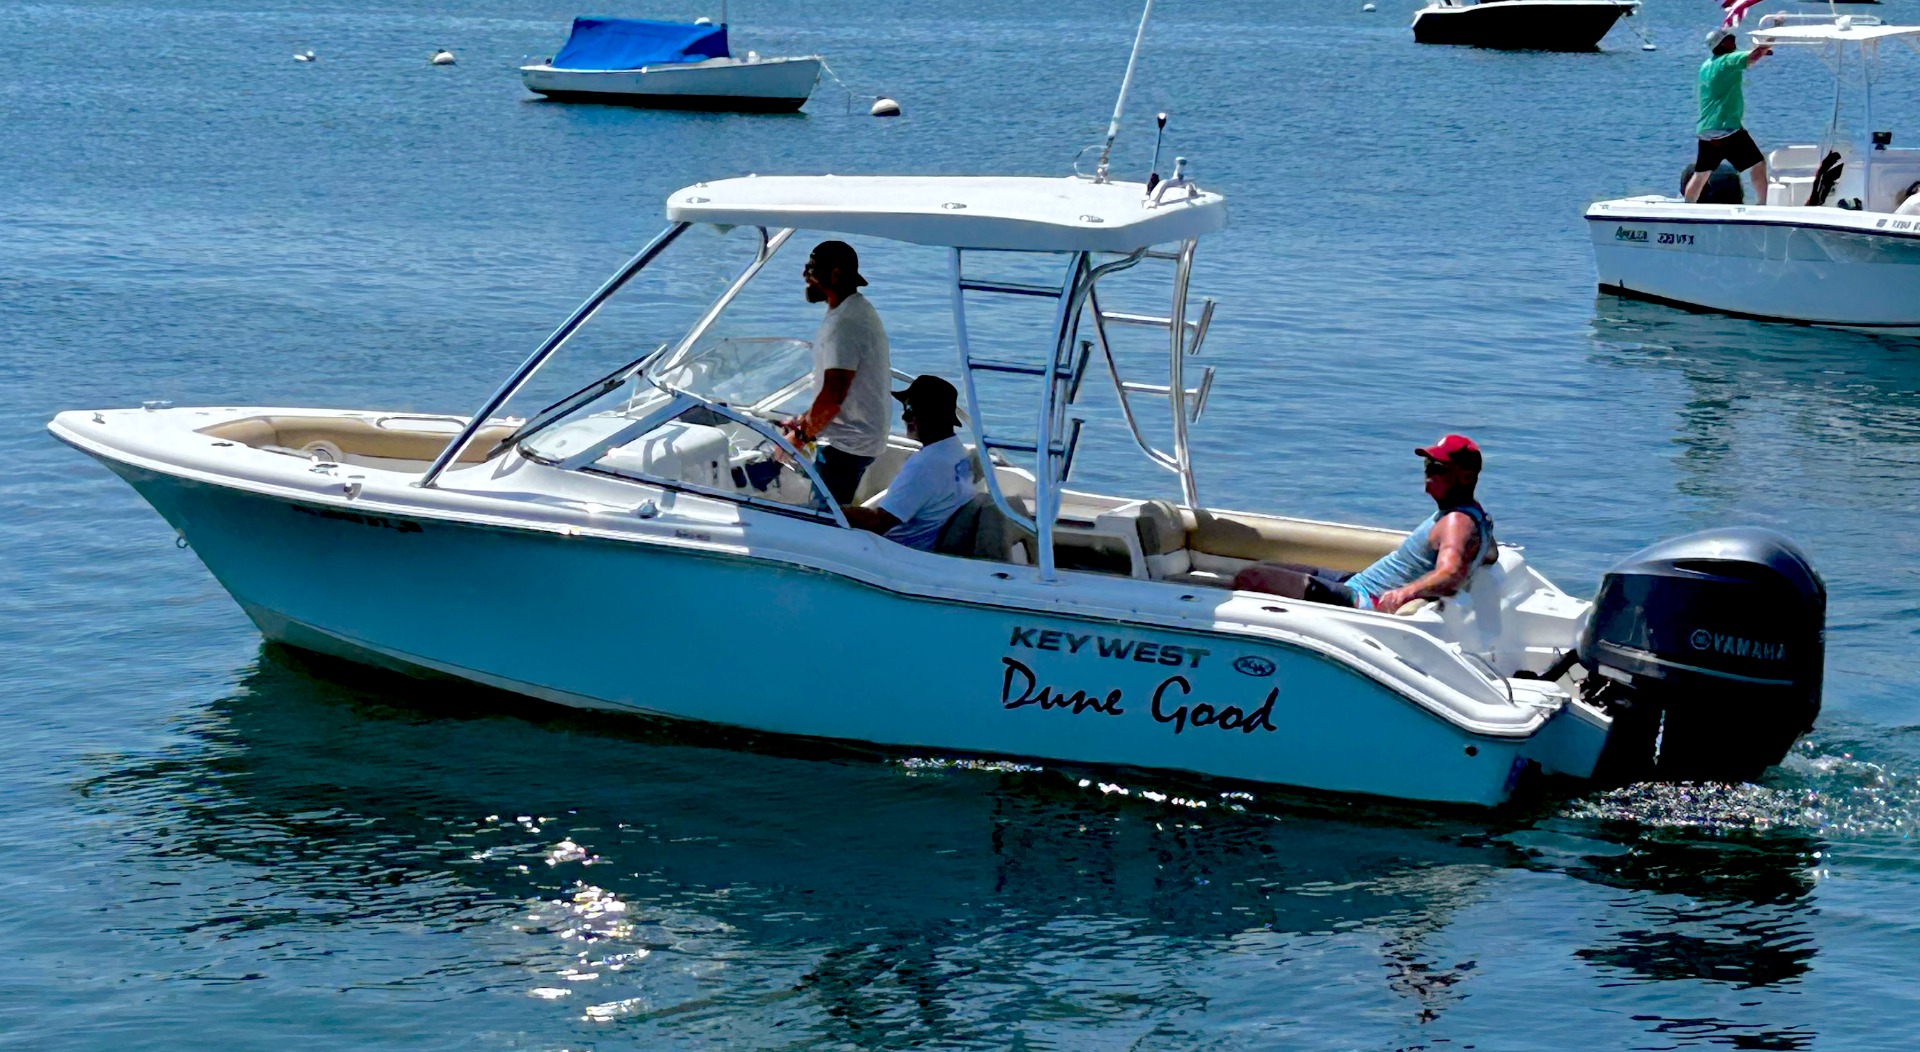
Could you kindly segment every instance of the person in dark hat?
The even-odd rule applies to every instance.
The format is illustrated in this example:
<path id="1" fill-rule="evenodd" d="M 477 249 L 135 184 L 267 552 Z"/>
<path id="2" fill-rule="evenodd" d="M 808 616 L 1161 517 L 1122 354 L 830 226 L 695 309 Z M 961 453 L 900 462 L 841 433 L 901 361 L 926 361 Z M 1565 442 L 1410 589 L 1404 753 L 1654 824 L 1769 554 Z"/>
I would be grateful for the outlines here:
<path id="1" fill-rule="evenodd" d="M 1261 563 L 1242 570 L 1232 582 L 1236 590 L 1257 591 L 1297 599 L 1392 612 L 1414 599 L 1450 597 L 1464 585 L 1475 565 L 1497 562 L 1498 552 L 1492 518 L 1474 497 L 1483 462 L 1481 451 L 1472 438 L 1450 433 L 1431 445 L 1414 449 L 1424 463 L 1425 491 L 1436 503 L 1437 511 L 1409 533 L 1402 545 L 1358 573 L 1346 575 L 1291 564 Z"/>
<path id="2" fill-rule="evenodd" d="M 1745 70 L 1772 52 L 1763 44 L 1744 52 L 1737 49 L 1737 37 L 1729 27 L 1713 29 L 1706 37 L 1711 56 L 1701 65 L 1698 76 L 1699 118 L 1697 124 L 1698 142 L 1693 174 L 1682 191 L 1687 202 L 1698 202 L 1713 172 L 1724 159 L 1737 171 L 1749 172 L 1757 204 L 1767 204 L 1768 179 L 1764 156 L 1744 126 L 1743 82 Z"/>
<path id="3" fill-rule="evenodd" d="M 849 524 L 914 548 L 931 551 L 948 519 L 974 495 L 971 455 L 958 434 L 957 392 L 951 384 L 937 376 L 923 375 L 892 396 L 901 402 L 901 413 L 908 437 L 923 444 L 904 462 L 884 493 L 870 506 L 844 507 Z"/>
<path id="4" fill-rule="evenodd" d="M 891 383 L 890 349 L 887 335 L 875 309 L 859 289 L 866 285 L 855 250 L 843 241 L 827 240 L 815 246 L 803 271 L 807 302 L 827 304 L 826 315 L 813 341 L 813 398 L 807 410 L 785 422 L 785 431 L 797 448 L 819 441 L 814 465 L 833 498 L 841 504 L 851 503 L 866 469 L 885 448 L 889 416 L 887 396 Z"/>

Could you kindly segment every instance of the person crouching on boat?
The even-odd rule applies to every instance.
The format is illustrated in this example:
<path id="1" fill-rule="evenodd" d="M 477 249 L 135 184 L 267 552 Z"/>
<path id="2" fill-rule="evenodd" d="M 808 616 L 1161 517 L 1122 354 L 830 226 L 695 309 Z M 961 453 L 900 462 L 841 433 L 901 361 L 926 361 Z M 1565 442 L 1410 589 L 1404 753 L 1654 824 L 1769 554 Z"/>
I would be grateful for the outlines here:
<path id="1" fill-rule="evenodd" d="M 859 289 L 869 284 L 860 273 L 856 251 L 843 241 L 831 240 L 817 244 L 803 270 L 807 302 L 826 304 L 827 312 L 813 340 L 813 399 L 807 410 L 785 422 L 784 430 L 797 449 L 817 440 L 822 443 L 815 457 L 815 467 L 836 503 L 851 504 L 866 469 L 885 448 L 890 414 L 887 395 L 892 384 L 888 336 L 875 309 Z"/>
<path id="2" fill-rule="evenodd" d="M 917 549 L 931 552 L 949 518 L 974 496 L 972 456 L 956 432 L 958 426 L 957 391 L 950 383 L 934 375 L 921 375 L 893 396 L 901 402 L 901 413 L 908 437 L 923 443 L 920 448 L 905 460 L 881 497 L 870 506 L 847 506 L 843 510 L 850 525 Z"/>
<path id="3" fill-rule="evenodd" d="M 1767 45 L 1759 45 L 1748 51 L 1737 51 L 1737 39 L 1732 30 L 1721 26 L 1707 35 L 1711 56 L 1700 68 L 1698 76 L 1698 143 L 1693 175 L 1685 187 L 1684 196 L 1688 202 L 1698 202 L 1714 170 L 1723 159 L 1737 171 L 1749 171 L 1757 205 L 1767 204 L 1767 171 L 1763 155 L 1743 125 L 1744 113 L 1743 80 L 1746 69 L 1772 52 Z"/>
<path id="4" fill-rule="evenodd" d="M 1448 434 L 1432 445 L 1414 450 L 1424 461 L 1425 491 L 1437 504 L 1436 512 L 1410 532 L 1401 546 L 1358 573 L 1344 574 L 1291 564 L 1261 563 L 1242 570 L 1233 580 L 1233 589 L 1263 592 L 1289 598 L 1391 612 L 1416 599 L 1442 598 L 1457 593 L 1477 565 L 1495 562 L 1499 556 L 1492 518 L 1474 497 L 1483 462 L 1480 448 L 1467 436 Z"/>

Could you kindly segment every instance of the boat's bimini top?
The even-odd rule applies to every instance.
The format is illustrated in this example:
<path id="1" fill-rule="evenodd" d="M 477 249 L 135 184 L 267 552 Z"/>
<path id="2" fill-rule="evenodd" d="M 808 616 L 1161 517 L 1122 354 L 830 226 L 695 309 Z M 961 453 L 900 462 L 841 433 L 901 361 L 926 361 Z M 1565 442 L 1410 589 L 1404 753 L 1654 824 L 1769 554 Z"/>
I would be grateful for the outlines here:
<path id="1" fill-rule="evenodd" d="M 669 221 L 826 231 L 930 245 L 974 249 L 1057 252 L 1129 252 L 1145 246 L 1190 240 L 1225 227 L 1227 210 L 1223 196 L 1184 185 L 1152 197 L 1141 183 L 1093 181 L 1076 177 L 875 177 L 825 176 L 754 176 L 694 184 L 669 196 L 666 210 Z"/>
<path id="2" fill-rule="evenodd" d="M 1773 25 L 1755 29 L 1751 35 L 1754 42 L 1771 46 L 1782 45 L 1836 43 L 1860 43 L 1884 39 L 1906 37 L 1909 43 L 1920 41 L 1920 26 L 1884 25 L 1870 19 L 1854 19 L 1842 18 L 1836 21 L 1797 25 Z"/>

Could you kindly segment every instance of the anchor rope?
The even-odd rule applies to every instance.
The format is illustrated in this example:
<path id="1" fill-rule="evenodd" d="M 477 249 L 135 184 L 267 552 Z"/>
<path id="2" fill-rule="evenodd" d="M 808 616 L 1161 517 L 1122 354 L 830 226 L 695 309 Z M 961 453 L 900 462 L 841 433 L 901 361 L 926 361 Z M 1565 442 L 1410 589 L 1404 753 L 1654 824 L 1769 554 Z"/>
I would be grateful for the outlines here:
<path id="1" fill-rule="evenodd" d="M 823 71 L 845 93 L 846 113 L 851 116 L 855 99 L 877 100 L 886 96 L 878 95 L 862 95 L 855 92 L 849 87 L 823 57 L 820 62 Z"/>

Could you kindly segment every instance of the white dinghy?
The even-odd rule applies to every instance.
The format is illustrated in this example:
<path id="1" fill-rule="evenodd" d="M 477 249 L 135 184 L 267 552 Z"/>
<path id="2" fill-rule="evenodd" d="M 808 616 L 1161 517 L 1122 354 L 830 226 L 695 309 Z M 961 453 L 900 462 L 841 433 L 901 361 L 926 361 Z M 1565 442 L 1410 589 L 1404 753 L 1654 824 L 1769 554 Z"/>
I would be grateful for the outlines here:
<path id="1" fill-rule="evenodd" d="M 1082 178 L 758 177 L 700 183 L 670 195 L 665 230 L 588 300 L 470 417 L 290 408 L 145 408 L 59 413 L 50 431 L 119 472 L 173 525 L 270 640 L 378 665 L 452 676 L 556 702 L 895 747 L 1180 771 L 1246 781 L 1415 800 L 1499 804 L 1533 771 L 1578 778 L 1703 772 L 1750 778 L 1778 759 L 1818 712 L 1824 591 L 1803 558 L 1775 534 L 1735 530 L 1672 541 L 1608 575 L 1597 608 L 1554 587 L 1509 546 L 1454 597 L 1399 615 L 1315 605 L 1227 587 L 1236 569 L 1264 559 L 1356 570 L 1400 543 L 1400 532 L 1212 508 L 1199 502 L 1186 431 L 1203 408 L 1212 371 L 1190 386 L 1184 372 L 1206 338 L 1213 302 L 1189 311 L 1188 280 L 1199 241 L 1227 222 L 1225 199 L 1179 177 L 1157 186 Z M 776 424 L 807 396 L 812 353 L 803 339 L 719 335 L 730 305 L 798 231 L 890 239 L 945 251 L 968 432 L 981 467 L 981 493 L 928 553 L 853 528 Z M 700 224 L 732 229 L 752 246 L 739 276 L 672 341 L 521 420 L 494 415 L 620 289 Z M 1179 503 L 1067 487 L 1082 429 L 1080 385 L 1090 361 L 1105 366 L 1133 442 L 1182 492 Z M 1023 356 L 982 357 L 969 340 L 969 324 L 1010 302 L 1045 303 L 1053 319 Z M 1164 333 L 1165 377 L 1127 376 L 1110 336 L 1121 326 Z M 1108 301 L 1117 275 L 1147 278 L 1158 268 L 1165 313 L 1128 313 Z M 985 402 L 986 379 L 1029 388 L 1010 404 L 1028 423 L 1013 437 L 982 426 L 1010 409 Z M 863 482 L 862 498 L 885 487 L 913 444 L 897 435 Z M 995 276 L 1040 260 L 1059 278 L 1044 285 Z M 1145 411 L 1166 411 L 1167 449 L 1148 441 Z M 783 645 L 768 653 L 762 632 L 776 611 Z"/>
<path id="2" fill-rule="evenodd" d="M 1863 81 L 1861 123 L 1869 131 L 1848 142 L 1831 126 L 1825 143 L 1789 145 L 1772 150 L 1767 159 L 1769 183 L 1767 204 L 1688 203 L 1680 197 L 1646 196 L 1597 202 L 1586 211 L 1602 291 L 1760 318 L 1861 327 L 1920 327 L 1920 214 L 1900 211 L 1910 189 L 1920 182 L 1920 147 L 1895 145 L 1891 131 L 1873 131 L 1872 87 L 1882 68 L 1881 44 L 1896 42 L 1920 51 L 1920 26 L 1886 25 L 1866 16 L 1766 15 L 1751 40 L 1783 51 L 1814 51 L 1836 75 L 1836 123 L 1850 75 Z"/>
<path id="3" fill-rule="evenodd" d="M 724 13 L 720 25 L 703 22 L 688 24 L 635 19 L 576 18 L 567 44 L 546 62 L 521 67 L 523 82 L 529 90 L 555 100 L 608 103 L 655 108 L 769 112 L 797 111 L 811 95 L 823 66 L 819 56 L 762 57 L 751 51 L 745 59 L 730 54 Z"/>

